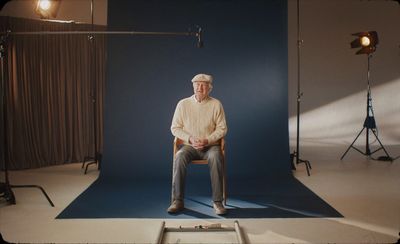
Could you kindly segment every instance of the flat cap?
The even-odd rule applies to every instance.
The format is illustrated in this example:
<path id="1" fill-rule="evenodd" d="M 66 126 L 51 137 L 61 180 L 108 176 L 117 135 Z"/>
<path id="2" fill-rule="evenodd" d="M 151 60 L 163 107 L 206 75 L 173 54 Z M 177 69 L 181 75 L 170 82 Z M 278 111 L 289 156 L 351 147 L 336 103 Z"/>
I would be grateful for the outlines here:
<path id="1" fill-rule="evenodd" d="M 201 82 L 199 81 L 205 82 L 212 83 L 213 79 L 214 78 L 210 75 L 204 74 L 198 74 L 194 76 L 192 80 L 192 82 Z"/>

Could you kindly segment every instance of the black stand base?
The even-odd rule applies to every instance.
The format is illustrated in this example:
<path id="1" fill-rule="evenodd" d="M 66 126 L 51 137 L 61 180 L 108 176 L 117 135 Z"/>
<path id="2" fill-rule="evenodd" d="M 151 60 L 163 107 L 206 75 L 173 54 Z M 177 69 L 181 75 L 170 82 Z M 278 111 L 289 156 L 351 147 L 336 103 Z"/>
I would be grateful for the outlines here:
<path id="1" fill-rule="evenodd" d="M 307 175 L 310 176 L 310 171 L 312 168 L 310 162 L 307 160 L 303 160 L 299 158 L 296 151 L 295 151 L 291 154 L 290 155 L 291 165 L 291 169 L 294 170 L 296 170 L 296 165 L 301 164 L 299 163 L 304 163 L 306 165 Z M 296 161 L 295 159 L 296 157 Z"/>
<path id="2" fill-rule="evenodd" d="M 380 150 L 382 150 L 385 152 L 386 156 L 382 156 L 377 159 L 377 160 L 394 162 L 393 161 L 394 159 L 390 156 L 381 142 L 378 137 L 374 129 L 377 127 L 373 126 L 371 129 L 368 123 L 364 123 L 364 127 L 363 128 L 359 133 L 351 144 L 347 149 L 340 159 L 341 161 L 352 147 L 355 150 L 364 155 L 369 157 L 373 154 Z M 354 144 L 365 129 L 366 129 L 367 134 L 366 151 L 364 152 L 354 146 Z M 377 149 L 371 152 L 368 137 L 369 131 L 371 131 L 379 143 L 380 147 Z M 368 118 L 367 117 L 366 122 Z"/>
<path id="3" fill-rule="evenodd" d="M 12 188 L 36 188 L 40 190 L 41 190 L 41 191 L 48 201 L 51 206 L 53 207 L 55 206 L 53 202 L 52 202 L 50 198 L 42 187 L 37 185 L 11 185 Z"/>
<path id="4" fill-rule="evenodd" d="M 16 202 L 14 194 L 12 191 L 11 186 L 7 183 L 0 182 L 0 197 L 4 198 L 9 204 L 16 204 Z"/>
<path id="5" fill-rule="evenodd" d="M 93 164 L 97 164 L 99 171 L 101 168 L 101 164 L 102 154 L 96 152 L 95 157 L 87 156 L 84 159 L 82 165 L 82 170 L 85 166 L 85 168 L 84 174 L 87 174 L 88 167 Z M 86 164 L 86 168 L 85 165 L 85 163 Z"/>
<path id="6" fill-rule="evenodd" d="M 16 201 L 15 196 L 12 190 L 12 188 L 36 188 L 40 189 L 52 207 L 56 206 L 53 203 L 50 198 L 42 187 L 37 185 L 11 185 L 7 183 L 0 183 L 0 193 L 1 193 L 0 197 L 2 197 L 10 204 L 16 204 Z"/>

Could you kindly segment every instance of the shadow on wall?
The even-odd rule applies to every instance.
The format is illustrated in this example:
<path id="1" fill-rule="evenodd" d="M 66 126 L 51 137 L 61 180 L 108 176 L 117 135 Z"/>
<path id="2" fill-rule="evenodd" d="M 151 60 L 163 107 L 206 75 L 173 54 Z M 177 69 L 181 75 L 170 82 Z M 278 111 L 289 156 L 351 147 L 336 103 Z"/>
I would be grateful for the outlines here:
<path id="1" fill-rule="evenodd" d="M 323 0 L 323 4 L 318 0 L 300 1 L 300 31 L 303 42 L 301 49 L 300 73 L 301 89 L 304 94 L 301 101 L 301 137 L 303 141 L 312 140 L 324 143 L 332 143 L 347 144 L 353 140 L 362 127 L 366 114 L 367 62 L 367 56 L 354 54 L 359 49 L 350 49 L 350 42 L 356 38 L 350 34 L 358 32 L 374 30 L 378 32 L 380 42 L 371 60 L 370 77 L 374 110 L 381 139 L 384 144 L 400 144 L 399 130 L 396 125 L 400 124 L 400 118 L 397 114 L 400 109 L 400 100 L 394 98 L 398 96 L 400 77 L 400 35 L 397 24 L 400 20 L 400 5 L 394 1 L 365 1 L 353 0 L 345 1 L 337 0 L 333 1 Z M 297 30 L 296 1 L 288 1 L 289 21 L 289 110 L 291 138 L 295 139 L 296 121 L 297 75 Z"/>

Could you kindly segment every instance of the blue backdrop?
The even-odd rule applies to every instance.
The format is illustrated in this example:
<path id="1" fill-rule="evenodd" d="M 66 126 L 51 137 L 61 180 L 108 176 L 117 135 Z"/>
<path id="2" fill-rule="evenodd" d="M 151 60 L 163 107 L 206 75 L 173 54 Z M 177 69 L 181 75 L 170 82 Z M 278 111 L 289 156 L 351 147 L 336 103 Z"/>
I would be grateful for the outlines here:
<path id="1" fill-rule="evenodd" d="M 126 176 L 131 179 L 170 178 L 171 173 L 172 145 L 173 138 L 169 129 L 175 107 L 178 101 L 193 94 L 191 79 L 196 73 L 208 73 L 214 75 L 214 88 L 211 94 L 222 102 L 225 110 L 228 124 L 227 147 L 228 174 L 230 179 L 285 174 L 290 174 L 288 139 L 287 84 L 287 24 L 286 1 L 158 1 L 109 1 L 109 28 L 142 31 L 185 32 L 199 24 L 204 30 L 204 48 L 197 49 L 195 37 L 135 36 L 114 36 L 109 38 L 108 53 L 108 80 L 106 88 L 104 142 L 104 162 L 101 176 L 114 177 Z"/>
<path id="2" fill-rule="evenodd" d="M 110 217 L 127 218 L 217 218 L 212 209 L 208 167 L 191 165 L 189 168 L 185 202 L 186 210 L 178 216 L 166 214 L 166 209 L 170 202 L 170 190 L 172 167 L 172 136 L 170 130 L 171 120 L 178 100 L 193 95 L 191 79 L 196 73 L 206 73 L 214 75 L 214 86 L 211 96 L 218 98 L 224 105 L 228 126 L 226 157 L 228 186 L 228 218 L 303 217 L 332 217 L 341 215 L 291 176 L 288 138 L 287 83 L 287 2 L 283 0 L 266 1 L 262 0 L 243 1 L 233 0 L 156 0 L 108 1 L 108 25 L 110 30 L 123 30 L 173 32 L 186 32 L 199 26 L 204 29 L 204 48 L 196 48 L 196 37 L 148 36 L 108 36 L 108 71 L 105 100 L 104 146 L 102 167 L 99 179 L 63 211 L 57 218 L 103 218 Z"/>

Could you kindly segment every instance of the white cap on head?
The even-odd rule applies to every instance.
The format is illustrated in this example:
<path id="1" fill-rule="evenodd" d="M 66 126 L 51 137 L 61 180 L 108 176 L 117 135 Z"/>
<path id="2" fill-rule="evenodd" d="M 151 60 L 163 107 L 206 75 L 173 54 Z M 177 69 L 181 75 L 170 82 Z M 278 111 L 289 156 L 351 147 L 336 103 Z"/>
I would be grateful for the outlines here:
<path id="1" fill-rule="evenodd" d="M 211 75 L 203 74 L 198 74 L 193 77 L 192 82 L 207 82 L 211 84 L 212 84 L 213 78 Z"/>

